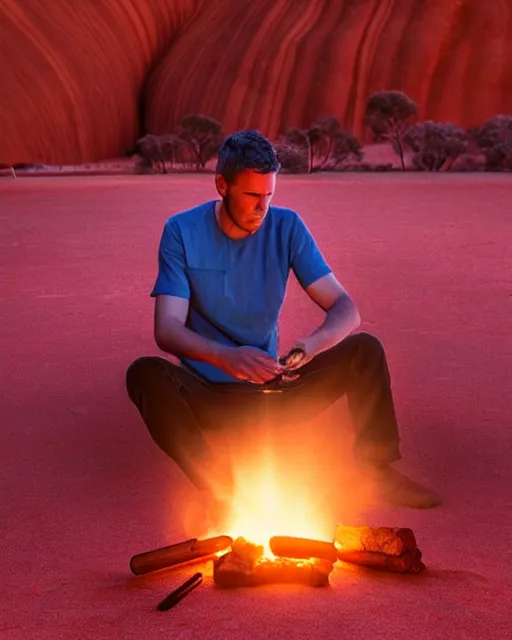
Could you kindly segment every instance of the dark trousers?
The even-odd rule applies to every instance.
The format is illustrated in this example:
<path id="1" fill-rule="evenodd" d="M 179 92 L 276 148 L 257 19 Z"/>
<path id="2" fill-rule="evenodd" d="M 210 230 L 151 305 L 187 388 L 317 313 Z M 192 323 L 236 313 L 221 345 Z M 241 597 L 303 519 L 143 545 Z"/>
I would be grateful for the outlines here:
<path id="1" fill-rule="evenodd" d="M 307 422 L 346 394 L 355 436 L 355 455 L 358 462 L 378 465 L 388 464 L 400 458 L 398 429 L 390 385 L 390 378 L 385 353 L 380 341 L 370 333 L 351 334 L 339 344 L 317 356 L 299 370 L 300 377 L 297 381 L 280 383 L 281 393 L 262 393 L 258 386 L 248 383 L 213 383 L 191 373 L 186 369 L 160 357 L 141 357 L 130 365 L 126 377 L 128 395 L 139 411 L 155 443 L 174 460 L 194 484 L 200 489 L 208 488 L 208 477 L 217 470 L 204 431 L 234 425 L 242 428 L 263 417 L 270 418 L 274 424 Z"/>

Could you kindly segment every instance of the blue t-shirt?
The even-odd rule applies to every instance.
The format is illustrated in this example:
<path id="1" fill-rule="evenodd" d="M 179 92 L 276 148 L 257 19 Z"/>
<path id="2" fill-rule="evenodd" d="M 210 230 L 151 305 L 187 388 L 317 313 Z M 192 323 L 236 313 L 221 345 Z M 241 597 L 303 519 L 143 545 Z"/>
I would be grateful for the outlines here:
<path id="1" fill-rule="evenodd" d="M 219 228 L 215 215 L 215 201 L 210 201 L 172 216 L 166 222 L 159 246 L 158 275 L 151 296 L 164 295 L 181 297 L 190 300 L 190 306 L 186 326 L 200 335 L 223 344 L 234 346 L 248 345 L 260 348 L 274 358 L 278 355 L 278 318 L 284 299 L 287 282 L 291 268 L 304 289 L 331 271 L 306 225 L 295 211 L 287 208 L 271 206 L 259 230 L 254 234 L 242 239 L 232 240 Z M 236 382 L 234 378 L 210 364 L 183 358 L 183 363 L 205 378 L 214 382 Z"/>

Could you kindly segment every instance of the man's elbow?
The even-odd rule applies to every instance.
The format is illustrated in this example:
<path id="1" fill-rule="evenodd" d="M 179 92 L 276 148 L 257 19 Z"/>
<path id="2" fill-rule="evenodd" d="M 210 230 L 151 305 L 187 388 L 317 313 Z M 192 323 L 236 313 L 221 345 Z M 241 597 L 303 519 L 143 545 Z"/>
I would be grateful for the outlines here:
<path id="1" fill-rule="evenodd" d="M 155 329 L 154 334 L 154 340 L 156 345 L 159 349 L 163 351 L 167 351 L 166 344 L 166 343 L 161 333 L 159 332 Z"/>
<path id="2" fill-rule="evenodd" d="M 356 304 L 348 294 L 344 293 L 338 300 L 335 306 L 339 306 L 338 307 L 342 316 L 350 319 L 351 331 L 355 330 L 359 328 L 362 322 L 361 316 L 358 309 Z"/>
<path id="3" fill-rule="evenodd" d="M 163 351 L 167 351 L 166 347 L 165 346 L 166 342 L 162 333 L 156 326 L 154 329 L 154 340 L 156 345 L 159 349 Z"/>
<path id="4" fill-rule="evenodd" d="M 154 340 L 158 348 L 163 351 L 173 354 L 175 348 L 174 344 L 176 341 L 174 338 L 174 333 L 172 323 L 167 322 L 167 326 L 163 327 L 160 323 L 155 323 L 154 330 Z"/>
<path id="5" fill-rule="evenodd" d="M 362 321 L 361 316 L 358 309 L 356 304 L 352 301 L 351 300 L 352 304 L 351 306 L 352 308 L 353 330 L 359 329 L 361 325 Z"/>

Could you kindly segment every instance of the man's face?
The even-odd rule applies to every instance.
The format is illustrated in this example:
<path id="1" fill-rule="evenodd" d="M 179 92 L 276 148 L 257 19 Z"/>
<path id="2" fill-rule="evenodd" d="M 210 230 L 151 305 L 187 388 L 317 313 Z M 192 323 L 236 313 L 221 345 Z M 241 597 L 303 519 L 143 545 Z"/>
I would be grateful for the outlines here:
<path id="1" fill-rule="evenodd" d="M 222 177 L 218 183 L 218 187 L 222 197 L 225 208 L 233 222 L 240 228 L 248 233 L 255 233 L 260 227 L 268 211 L 276 187 L 276 172 L 262 174 L 252 170 L 245 170 L 237 175 L 233 183 L 227 184 Z"/>

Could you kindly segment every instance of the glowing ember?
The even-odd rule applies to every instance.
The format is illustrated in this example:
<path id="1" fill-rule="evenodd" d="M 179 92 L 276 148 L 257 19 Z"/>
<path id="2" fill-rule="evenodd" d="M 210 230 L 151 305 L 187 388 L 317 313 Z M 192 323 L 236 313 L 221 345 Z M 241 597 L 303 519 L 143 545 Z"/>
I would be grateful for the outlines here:
<path id="1" fill-rule="evenodd" d="M 263 546 L 255 545 L 239 537 L 233 542 L 232 551 L 223 555 L 213 562 L 213 577 L 216 585 L 223 588 L 248 587 L 277 583 L 299 583 L 317 587 L 329 585 L 329 575 L 333 567 L 333 563 L 326 560 L 317 559 L 305 560 L 298 560 L 286 558 L 267 558 L 261 555 L 263 551 Z"/>

